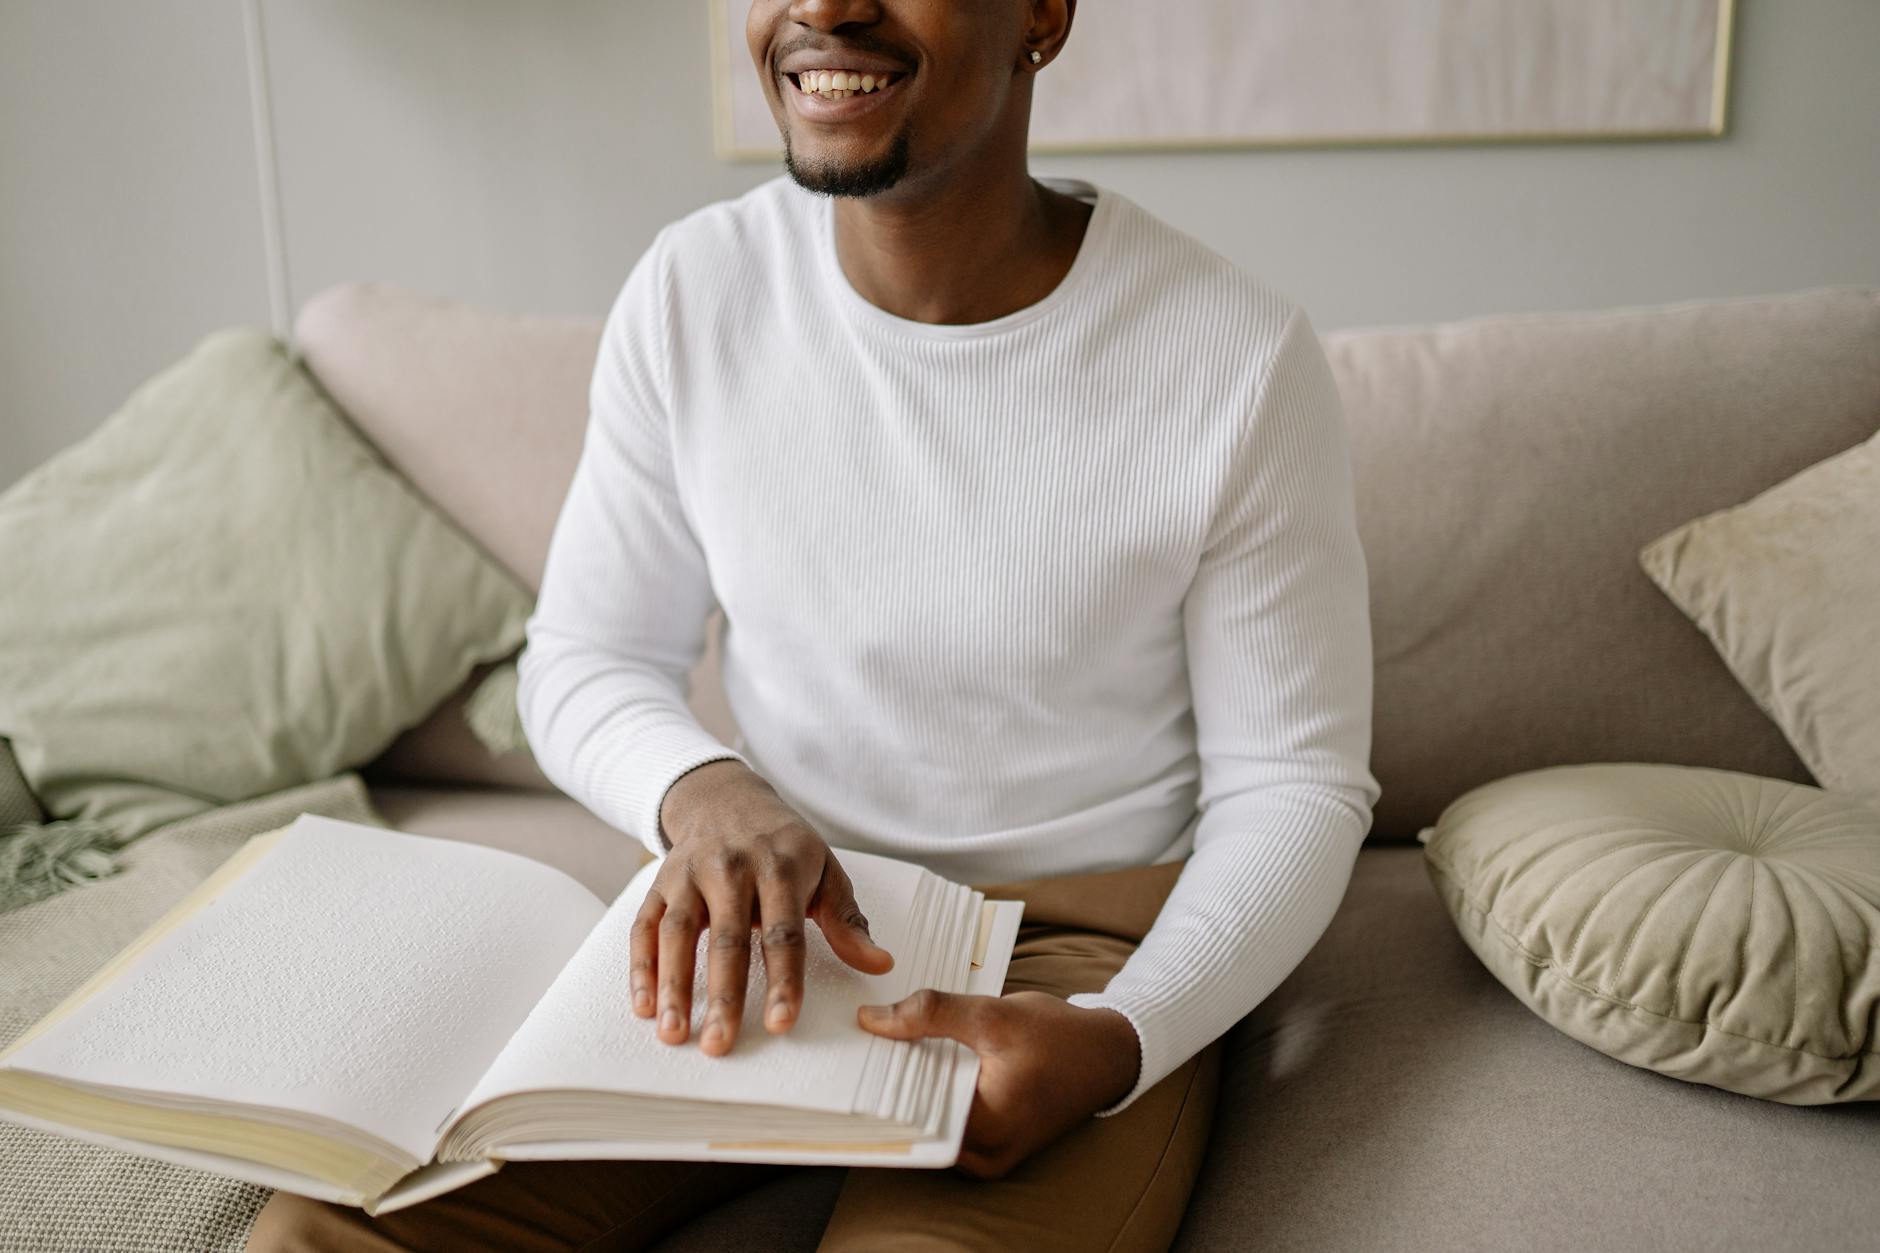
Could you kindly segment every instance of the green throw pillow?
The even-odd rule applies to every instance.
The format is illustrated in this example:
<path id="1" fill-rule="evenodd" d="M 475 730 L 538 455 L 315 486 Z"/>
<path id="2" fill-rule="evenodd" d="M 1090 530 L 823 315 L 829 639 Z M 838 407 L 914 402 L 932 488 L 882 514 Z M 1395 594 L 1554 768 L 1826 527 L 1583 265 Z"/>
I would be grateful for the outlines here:
<path id="1" fill-rule="evenodd" d="M 478 741 L 494 756 L 528 752 L 529 746 L 521 722 L 518 706 L 519 671 L 513 658 L 496 667 L 473 690 L 465 706 L 464 719 Z"/>
<path id="2" fill-rule="evenodd" d="M 19 769 L 9 743 L 0 737 L 0 833 L 16 826 L 39 823 L 44 816 Z"/>
<path id="3" fill-rule="evenodd" d="M 367 762 L 452 693 L 478 664 L 512 653 L 520 644 L 530 596 L 388 467 L 302 369 L 261 331 L 235 330 L 210 335 L 189 357 L 146 384 L 96 432 L 0 495 L 0 723 L 30 787 L 51 819 L 103 822 L 128 837 L 211 808 L 325 778 Z"/>
<path id="4" fill-rule="evenodd" d="M 1465 941 L 1501 983 L 1540 1017 L 1574 1038 L 1632 1066 L 1789 1105 L 1880 1100 L 1880 811 L 1855 797 L 1731 770 L 1641 763 L 1596 763 L 1542 768 L 1498 779 L 1458 796 L 1427 831 L 1426 867 Z"/>

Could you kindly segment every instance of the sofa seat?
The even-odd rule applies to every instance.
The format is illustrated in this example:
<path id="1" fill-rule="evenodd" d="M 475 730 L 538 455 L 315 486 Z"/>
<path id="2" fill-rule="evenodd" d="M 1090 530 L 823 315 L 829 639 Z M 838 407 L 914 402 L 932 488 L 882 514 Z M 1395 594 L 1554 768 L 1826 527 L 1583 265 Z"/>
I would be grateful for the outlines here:
<path id="1" fill-rule="evenodd" d="M 1304 964 L 1230 1034 L 1217 1121 L 1208 1160 L 1177 1244 L 1177 1250 L 1558 1250 L 1576 1253 L 1734 1249 L 1847 1249 L 1872 1246 L 1880 1219 L 1880 1104 L 1791 1108 L 1671 1079 L 1612 1060 L 1547 1026 L 1499 985 L 1461 941 L 1429 882 L 1417 845 L 1367 845 L 1337 917 Z M 609 899 L 646 858 L 639 846 L 558 793 L 380 785 L 372 798 L 394 828 L 508 849 L 555 865 Z M 674 1232 L 660 1247 L 667 1253 L 705 1253 L 730 1247 L 812 1250 L 839 1188 L 841 1171 L 814 1168 L 789 1175 Z"/>
<path id="2" fill-rule="evenodd" d="M 455 839 L 520 854 L 562 870 L 605 901 L 611 901 L 650 857 L 639 841 L 609 826 L 562 793 L 521 789 L 374 783 L 368 788 L 372 801 L 389 826 L 405 833 Z"/>
<path id="3" fill-rule="evenodd" d="M 1426 875 L 1419 846 L 1367 847 L 1332 927 L 1292 976 L 1231 1034 L 1215 1138 L 1178 1247 L 1187 1250 L 1597 1250 L 1872 1249 L 1880 1221 L 1880 1104 L 1791 1107 L 1675 1080 L 1613 1060 L 1546 1025 L 1498 984 L 1462 942 Z"/>

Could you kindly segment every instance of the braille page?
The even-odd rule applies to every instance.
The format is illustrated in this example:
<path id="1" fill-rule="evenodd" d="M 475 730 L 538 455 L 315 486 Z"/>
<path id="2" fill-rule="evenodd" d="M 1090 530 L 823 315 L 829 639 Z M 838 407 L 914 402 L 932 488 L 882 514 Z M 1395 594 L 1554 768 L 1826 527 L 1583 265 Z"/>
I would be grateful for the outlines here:
<path id="1" fill-rule="evenodd" d="M 333 1119 L 377 1137 L 422 1162 L 429 1159 L 446 1120 L 604 912 L 602 902 L 564 874 L 528 859 L 491 849 L 305 816 L 248 873 L 157 943 L 135 965 L 9 1059 L 9 1067 L 57 1078 L 221 1104 L 269 1107 Z"/>
<path id="2" fill-rule="evenodd" d="M 911 910 L 924 869 L 910 864 L 854 852 L 837 852 L 876 939 L 896 957 L 896 969 L 876 977 L 857 971 L 837 959 L 814 924 L 806 927 L 806 983 L 802 1014 L 787 1033 L 772 1036 L 761 1024 L 765 978 L 754 946 L 743 1025 L 731 1053 L 709 1058 L 696 1045 L 706 995 L 704 937 L 699 951 L 691 1033 L 686 1044 L 673 1046 L 657 1039 L 654 1021 L 633 1015 L 629 997 L 630 927 L 660 863 L 645 866 L 622 893 L 467 1100 L 466 1110 L 496 1097 L 524 1091 L 562 1089 L 676 1097 L 852 1113 L 860 1075 L 874 1038 L 856 1024 L 860 1004 L 893 1002 L 905 994 L 916 962 L 918 938 L 908 933 Z"/>
<path id="3" fill-rule="evenodd" d="M 788 1142 L 727 1144 L 700 1138 L 689 1141 L 665 1138 L 624 1139 L 605 1143 L 605 1157 L 697 1161 L 726 1161 L 942 1168 L 956 1163 L 965 1124 L 971 1109 L 980 1063 L 976 1053 L 953 1044 L 954 1054 L 921 1139 L 892 1153 L 872 1152 L 852 1144 L 809 1145 L 793 1134 Z M 988 902 L 982 966 L 972 968 L 962 991 L 972 995 L 998 995 L 1003 987 L 1023 908 L 1021 901 Z M 588 1159 L 598 1156 L 593 1140 L 543 1141 L 506 1145 L 501 1156 L 510 1161 Z"/>

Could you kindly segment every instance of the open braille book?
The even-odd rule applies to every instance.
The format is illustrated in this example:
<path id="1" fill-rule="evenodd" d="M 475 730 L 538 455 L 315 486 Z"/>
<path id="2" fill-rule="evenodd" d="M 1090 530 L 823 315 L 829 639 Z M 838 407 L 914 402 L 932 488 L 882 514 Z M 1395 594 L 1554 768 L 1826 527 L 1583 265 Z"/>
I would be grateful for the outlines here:
<path id="1" fill-rule="evenodd" d="M 979 1059 L 951 1040 L 889 1041 L 859 1029 L 857 1006 L 895 1001 L 921 987 L 996 995 L 1002 985 L 1022 910 L 893 858 L 838 852 L 876 939 L 896 956 L 890 973 L 870 977 L 839 962 L 813 923 L 807 927 L 806 993 L 800 1019 L 782 1036 L 761 1028 L 762 966 L 755 952 L 745 1018 L 733 1050 L 722 1058 L 657 1040 L 652 1021 L 632 1015 L 628 987 L 629 929 L 658 864 L 645 866 L 610 907 L 562 872 L 512 853 L 311 816 L 250 842 L 178 906 L 0 1056 L 0 1118 L 378 1213 L 414 1204 L 524 1159 L 676 1159 L 944 1167 L 956 1161 Z M 701 960 L 692 1040 L 704 997 Z"/>

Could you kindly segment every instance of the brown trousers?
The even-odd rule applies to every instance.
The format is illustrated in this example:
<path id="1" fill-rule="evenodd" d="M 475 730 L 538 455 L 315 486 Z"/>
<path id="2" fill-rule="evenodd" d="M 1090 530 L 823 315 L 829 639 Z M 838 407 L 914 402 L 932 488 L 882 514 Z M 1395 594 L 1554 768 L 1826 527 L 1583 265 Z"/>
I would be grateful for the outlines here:
<path id="1" fill-rule="evenodd" d="M 819 1247 L 824 1251 L 969 1249 L 1086 1250 L 1164 1250 L 1175 1236 L 1203 1156 L 1214 1110 L 1219 1044 L 1203 1051 L 1115 1116 L 1087 1121 L 997 1181 L 976 1181 L 952 1170 L 850 1168 Z M 709 1162 L 510 1162 L 500 1172 L 439 1198 L 374 1219 L 357 1210 L 278 1192 L 261 1212 L 248 1243 L 250 1253 L 423 1250 L 631 1250 L 644 1248 L 703 1211 L 792 1168 Z M 1101 990 L 1151 926 L 1181 867 L 1175 864 L 986 887 L 989 896 L 1026 900 L 1026 911 L 1004 987 L 1060 995 Z"/>

